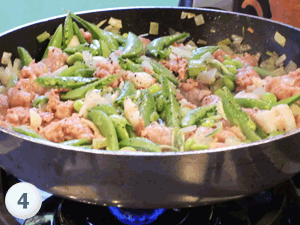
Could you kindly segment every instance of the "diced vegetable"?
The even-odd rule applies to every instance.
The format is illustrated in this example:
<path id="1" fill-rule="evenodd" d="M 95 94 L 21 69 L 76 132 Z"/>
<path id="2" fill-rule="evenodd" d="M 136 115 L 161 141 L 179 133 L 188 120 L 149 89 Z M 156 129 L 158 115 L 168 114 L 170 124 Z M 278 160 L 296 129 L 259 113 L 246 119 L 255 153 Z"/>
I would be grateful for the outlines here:
<path id="1" fill-rule="evenodd" d="M 106 19 L 101 21 L 97 24 L 97 27 L 100 27 L 108 20 Z"/>
<path id="2" fill-rule="evenodd" d="M 285 46 L 286 42 L 286 38 L 277 31 L 276 32 L 274 36 L 274 39 L 277 43 L 283 47 Z"/>
<path id="3" fill-rule="evenodd" d="M 202 14 L 195 16 L 194 18 L 196 26 L 199 26 L 205 23 L 204 18 Z"/>
<path id="4" fill-rule="evenodd" d="M 44 32 L 38 36 L 37 37 L 38 42 L 41 43 L 46 40 L 50 37 L 50 34 L 46 31 Z"/>
<path id="5" fill-rule="evenodd" d="M 149 34 L 158 35 L 159 31 L 159 23 L 155 22 L 150 22 Z"/>

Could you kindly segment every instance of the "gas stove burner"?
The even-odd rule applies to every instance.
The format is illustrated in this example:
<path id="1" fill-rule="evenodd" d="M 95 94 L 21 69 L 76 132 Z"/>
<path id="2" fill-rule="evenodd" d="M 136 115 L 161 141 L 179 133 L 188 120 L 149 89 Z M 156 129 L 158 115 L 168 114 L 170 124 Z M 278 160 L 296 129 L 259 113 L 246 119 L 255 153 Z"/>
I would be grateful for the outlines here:
<path id="1" fill-rule="evenodd" d="M 175 209 L 126 209 L 114 207 L 108 207 L 93 205 L 70 201 L 71 200 L 63 200 L 59 205 L 54 217 L 54 225 L 66 225 L 70 224 L 75 225 L 100 225 L 104 224 L 125 225 L 144 225 L 148 224 L 155 225 L 177 225 L 194 224 L 194 221 L 198 221 L 202 224 L 215 224 L 217 221 L 211 222 L 214 220 L 213 213 L 213 207 L 209 206 L 199 207 L 195 208 Z"/>

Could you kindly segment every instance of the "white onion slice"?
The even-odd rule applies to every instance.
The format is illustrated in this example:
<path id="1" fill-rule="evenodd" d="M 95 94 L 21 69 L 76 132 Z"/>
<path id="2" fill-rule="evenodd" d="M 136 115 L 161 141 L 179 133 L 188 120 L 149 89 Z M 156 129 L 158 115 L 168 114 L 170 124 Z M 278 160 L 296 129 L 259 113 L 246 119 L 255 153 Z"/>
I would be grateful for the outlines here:
<path id="1" fill-rule="evenodd" d="M 201 73 L 197 76 L 197 80 L 201 83 L 206 84 L 212 84 L 214 83 L 216 79 L 217 70 L 218 69 L 214 68 L 208 71 L 204 71 L 200 72 Z"/>
<path id="2" fill-rule="evenodd" d="M 69 65 L 65 65 L 63 66 L 51 73 L 48 73 L 44 75 L 46 76 L 52 77 L 56 76 L 69 67 L 67 66 Z"/>
<path id="3" fill-rule="evenodd" d="M 190 57 L 192 52 L 189 50 L 183 48 L 173 47 L 172 49 L 172 53 L 173 53 L 179 56 L 179 57 L 183 57 L 188 58 Z"/>
<path id="4" fill-rule="evenodd" d="M 147 61 L 145 60 L 141 63 L 142 67 L 144 67 L 148 69 L 153 70 L 153 69 L 152 65 Z"/>
<path id="5" fill-rule="evenodd" d="M 225 144 L 229 146 L 232 146 L 241 144 L 241 140 L 234 136 L 230 136 L 225 139 Z"/>
<path id="6" fill-rule="evenodd" d="M 196 130 L 197 128 L 197 126 L 195 125 L 191 126 L 190 126 L 183 128 L 181 128 L 180 131 L 183 131 L 185 133 L 192 132 Z"/>
<path id="7" fill-rule="evenodd" d="M 275 65 L 278 66 L 286 60 L 286 54 L 281 55 L 275 62 Z"/>

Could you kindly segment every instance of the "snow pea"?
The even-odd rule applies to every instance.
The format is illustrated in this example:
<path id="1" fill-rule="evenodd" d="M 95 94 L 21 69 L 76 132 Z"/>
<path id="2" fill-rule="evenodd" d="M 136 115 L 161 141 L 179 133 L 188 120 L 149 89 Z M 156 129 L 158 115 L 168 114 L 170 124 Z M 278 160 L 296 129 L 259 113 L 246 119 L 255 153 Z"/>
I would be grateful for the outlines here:
<path id="1" fill-rule="evenodd" d="M 116 151 L 119 150 L 119 145 L 116 130 L 114 125 L 111 119 L 103 112 L 99 110 L 91 110 L 88 115 L 88 117 L 96 126 L 100 131 L 103 136 L 108 139 L 107 140 L 108 146 L 107 145 L 106 150 Z"/>
<path id="2" fill-rule="evenodd" d="M 78 88 L 87 84 L 92 83 L 98 80 L 98 78 L 93 78 L 73 77 L 54 77 L 40 76 L 33 81 L 40 86 L 42 86 L 48 88 L 73 89 Z"/>
<path id="3" fill-rule="evenodd" d="M 100 40 L 100 43 L 101 55 L 106 58 L 107 57 L 111 54 L 111 51 L 107 44 L 104 40 Z"/>
<path id="4" fill-rule="evenodd" d="M 155 111 L 156 111 L 156 107 L 155 102 L 153 97 L 150 93 L 148 89 L 143 89 L 141 95 L 140 99 L 142 99 L 142 100 L 139 105 L 139 110 L 144 122 L 145 126 L 145 127 L 149 125 L 150 121 L 151 114 Z"/>
<path id="5" fill-rule="evenodd" d="M 80 44 L 84 44 L 87 43 L 87 42 L 84 37 L 77 24 L 75 23 L 77 22 L 73 22 L 73 27 L 74 35 L 76 35 L 80 43 Z"/>
<path id="6" fill-rule="evenodd" d="M 118 113 L 114 107 L 110 104 L 99 104 L 90 109 L 91 110 L 99 110 L 103 112 L 107 115 L 109 116 L 114 115 L 118 115 Z"/>
<path id="7" fill-rule="evenodd" d="M 90 51 L 94 57 L 95 56 L 100 55 L 100 53 L 101 53 L 99 49 L 95 49 L 91 48 L 88 44 L 82 44 L 80 45 L 68 47 L 63 50 L 63 52 L 68 53 L 66 54 L 71 55 L 77 52 L 88 51 Z"/>
<path id="8" fill-rule="evenodd" d="M 216 105 L 205 105 L 192 110 L 188 112 L 187 113 L 182 119 L 181 122 L 182 127 L 186 127 L 194 125 L 201 119 L 210 111 L 216 109 Z"/>
<path id="9" fill-rule="evenodd" d="M 119 140 L 121 141 L 129 138 L 129 135 L 127 129 L 128 125 L 130 127 L 132 127 L 130 123 L 127 121 L 125 117 L 118 115 L 111 115 L 109 117 L 113 123 L 115 127 L 117 134 Z"/>
<path id="10" fill-rule="evenodd" d="M 115 101 L 117 104 L 122 105 L 123 105 L 123 103 L 126 97 L 135 94 L 136 89 L 134 84 L 129 81 L 125 81 L 125 83 L 121 91 L 120 90 L 120 95 L 118 97 Z"/>
<path id="11" fill-rule="evenodd" d="M 142 65 L 134 63 L 134 62 L 129 59 L 125 59 L 119 58 L 120 65 L 122 69 L 127 70 L 129 70 L 133 72 L 145 72 L 142 69 Z"/>
<path id="12" fill-rule="evenodd" d="M 73 37 L 74 33 L 73 27 L 73 23 L 71 15 L 70 11 L 66 17 L 64 25 L 63 44 L 63 49 L 67 47 Z"/>
<path id="13" fill-rule="evenodd" d="M 115 76 L 108 76 L 97 81 L 93 83 L 74 89 L 60 95 L 60 98 L 63 100 L 74 100 L 84 98 L 87 92 L 96 88 L 101 88 L 110 84 L 119 76 L 117 75 L 113 75 Z"/>
<path id="14" fill-rule="evenodd" d="M 201 73 L 199 72 L 205 71 L 207 70 L 207 66 L 205 64 L 203 60 L 199 59 L 200 60 L 190 60 L 188 64 L 188 72 L 190 77 L 195 77 L 199 75 Z"/>
<path id="15" fill-rule="evenodd" d="M 277 103 L 277 99 L 275 95 L 274 94 L 270 92 L 268 92 L 264 93 L 261 97 L 261 100 L 267 103 L 268 104 L 272 105 L 273 104 Z"/>
<path id="16" fill-rule="evenodd" d="M 61 23 L 57 28 L 50 41 L 46 49 L 42 58 L 42 59 L 46 58 L 48 54 L 49 48 L 51 46 L 55 47 L 60 48 L 62 47 L 63 33 L 63 27 Z"/>
<path id="17" fill-rule="evenodd" d="M 125 38 L 120 35 L 116 33 L 111 32 L 103 30 L 103 33 L 106 35 L 110 36 L 116 40 L 120 45 L 124 45 L 126 41 L 126 38 Z"/>
<path id="18" fill-rule="evenodd" d="M 157 84 L 154 84 L 148 88 L 149 91 L 152 96 L 154 94 L 157 93 L 162 90 L 162 87 L 161 86 Z"/>
<path id="19" fill-rule="evenodd" d="M 100 41 L 95 39 L 93 40 L 92 41 L 89 47 L 93 49 L 94 49 L 95 52 L 98 52 L 97 56 L 100 56 L 102 52 L 101 50 L 102 50 L 100 45 Z"/>
<path id="20" fill-rule="evenodd" d="M 81 52 L 75 52 L 74 54 L 69 56 L 66 61 L 68 65 L 73 65 L 77 62 L 82 62 L 84 61 L 83 56 Z"/>
<path id="21" fill-rule="evenodd" d="M 121 55 L 122 58 L 128 58 L 137 57 L 143 50 L 143 44 L 141 40 L 134 34 L 131 32 L 129 32 L 127 37 L 126 42 L 124 47 L 123 52 Z"/>
<path id="22" fill-rule="evenodd" d="M 132 138 L 126 139 L 120 142 L 119 144 L 121 148 L 126 147 L 132 147 L 138 150 L 149 152 L 161 152 L 161 150 L 158 145 L 149 140 L 150 139 L 139 137 L 134 137 Z"/>
<path id="23" fill-rule="evenodd" d="M 201 56 L 208 52 L 210 52 L 212 55 L 218 48 L 219 50 L 219 46 L 206 46 L 204 47 L 198 48 L 192 51 L 192 53 L 190 57 L 190 60 L 198 60 L 202 57 Z"/>
<path id="24" fill-rule="evenodd" d="M 79 112 L 81 108 L 82 108 L 84 104 L 84 100 L 83 99 L 79 99 L 75 101 L 74 100 L 73 107 L 75 110 L 75 111 Z"/>
<path id="25" fill-rule="evenodd" d="M 224 112 L 229 122 L 233 125 L 240 127 L 242 132 L 243 132 L 247 139 L 251 141 L 258 141 L 262 139 L 255 133 L 256 128 L 257 128 L 255 123 L 252 120 L 248 114 L 242 110 L 233 97 L 228 88 L 225 87 L 221 90 L 223 91 L 222 98 L 222 103 Z"/>
<path id="26" fill-rule="evenodd" d="M 245 98 L 235 98 L 235 100 L 241 107 L 248 108 L 252 108 L 256 107 L 263 110 L 269 110 L 271 108 L 269 104 L 268 104 L 263 101 L 257 99 Z"/>
<path id="27" fill-rule="evenodd" d="M 176 34 L 162 37 L 155 39 L 151 42 L 149 44 L 147 47 L 148 50 L 150 54 L 154 56 L 156 58 L 163 59 L 167 57 L 169 52 L 168 51 L 163 49 L 171 45 L 175 42 L 180 40 L 184 38 L 186 38 L 190 36 L 188 33 L 179 33 L 181 34 Z"/>
<path id="28" fill-rule="evenodd" d="M 163 95 L 166 102 L 165 106 L 166 120 L 168 126 L 171 127 L 180 127 L 180 121 L 181 117 L 180 112 L 180 105 L 178 101 L 176 95 L 175 90 L 171 85 L 171 83 L 166 77 L 162 77 L 162 83 Z"/>
<path id="29" fill-rule="evenodd" d="M 236 79 L 236 78 L 233 73 L 230 72 L 227 67 L 217 60 L 216 59 L 212 59 L 209 63 L 213 65 L 214 67 L 219 68 L 222 70 L 223 74 L 229 78 L 233 81 L 237 80 Z"/>
<path id="30" fill-rule="evenodd" d="M 147 57 L 140 57 L 143 59 L 148 61 L 151 65 L 153 67 L 153 71 L 158 74 L 167 78 L 171 81 L 176 85 L 180 84 L 172 72 L 161 64 Z"/>
<path id="31" fill-rule="evenodd" d="M 284 99 L 272 104 L 271 107 L 278 106 L 276 105 L 284 104 L 291 105 L 299 100 L 300 100 L 300 94 L 296 94 L 298 95 L 295 95 L 291 97 Z"/>
<path id="32" fill-rule="evenodd" d="M 26 135 L 31 137 L 40 139 L 44 139 L 44 137 L 43 137 L 37 133 L 33 130 L 26 127 L 27 126 L 21 125 L 23 126 L 15 127 L 13 126 L 12 128 L 15 132 Z"/>
<path id="33" fill-rule="evenodd" d="M 59 73 L 57 76 L 62 77 L 70 77 L 74 76 L 77 71 L 81 69 L 85 69 L 88 68 L 86 64 L 82 63 L 81 63 L 79 64 L 78 64 L 71 66 L 68 68 Z"/>
<path id="34" fill-rule="evenodd" d="M 73 76 L 78 77 L 76 76 L 83 77 L 92 78 L 95 71 L 94 69 L 90 69 L 86 68 L 87 69 L 80 69 L 76 71 L 73 75 Z"/>
<path id="35" fill-rule="evenodd" d="M 92 144 L 92 140 L 88 139 L 73 139 L 75 140 L 66 141 L 61 143 L 61 144 L 73 146 L 79 146 L 88 145 Z"/>
<path id="36" fill-rule="evenodd" d="M 33 59 L 32 58 L 28 51 L 25 48 L 21 47 L 17 47 L 18 52 L 21 60 L 24 66 L 28 66 Z"/>
<path id="37" fill-rule="evenodd" d="M 114 51 L 118 49 L 119 47 L 119 46 L 118 42 L 114 39 L 113 35 L 108 34 L 110 33 L 105 32 L 94 24 L 87 22 L 89 21 L 84 20 L 78 16 L 72 13 L 71 12 L 72 17 L 84 26 L 92 35 L 93 39 L 98 39 L 104 40 L 107 44 L 111 51 Z"/>
<path id="38" fill-rule="evenodd" d="M 226 77 L 222 77 L 224 78 L 221 78 L 222 82 L 222 86 L 226 86 L 230 91 L 233 91 L 235 89 L 235 85 L 234 80 L 233 82 L 230 78 Z"/>

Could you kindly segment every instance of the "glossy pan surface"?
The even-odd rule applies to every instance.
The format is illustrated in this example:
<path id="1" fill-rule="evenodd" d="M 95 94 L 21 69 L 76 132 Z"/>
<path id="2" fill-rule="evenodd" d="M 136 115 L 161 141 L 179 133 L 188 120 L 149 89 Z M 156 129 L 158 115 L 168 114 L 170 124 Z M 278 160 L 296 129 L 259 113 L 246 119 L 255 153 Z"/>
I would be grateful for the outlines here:
<path id="1" fill-rule="evenodd" d="M 218 149 L 179 153 L 147 153 L 143 152 L 131 153 L 91 150 L 60 145 L 42 140 L 38 140 L 0 128 L 0 166 L 20 179 L 34 184 L 39 188 L 51 193 L 79 201 L 95 204 L 132 208 L 165 208 L 195 206 L 220 202 L 241 197 L 273 186 L 291 177 L 300 171 L 300 132 L 296 130 L 274 138 L 254 143 Z M 184 31 L 190 33 L 193 40 L 203 39 L 213 44 L 228 37 L 232 34 L 242 35 L 243 27 L 245 31 L 245 42 L 252 46 L 252 52 L 276 51 L 280 55 L 285 53 L 288 61 L 300 62 L 300 30 L 283 24 L 260 18 L 222 11 L 173 7 L 145 8 L 140 7 L 100 10 L 78 13 L 82 18 L 95 23 L 111 17 L 122 19 L 123 25 L 121 32 L 131 31 L 138 35 L 148 33 L 150 22 L 159 22 L 159 36 L 168 34 L 170 28 L 180 32 Z M 46 46 L 37 43 L 36 36 L 45 31 L 53 33 L 59 24 L 64 22 L 65 15 L 60 17 L 51 18 L 11 30 L 0 35 L 0 52 L 12 52 L 14 57 L 18 57 L 16 46 L 24 46 L 37 61 L 41 58 Z M 192 12 L 196 14 L 203 14 L 206 24 L 196 27 L 193 19 L 180 20 L 181 11 Z M 274 41 L 274 35 L 277 30 L 288 39 L 284 48 Z M 254 33 L 247 32 L 248 26 L 253 29 Z"/>

